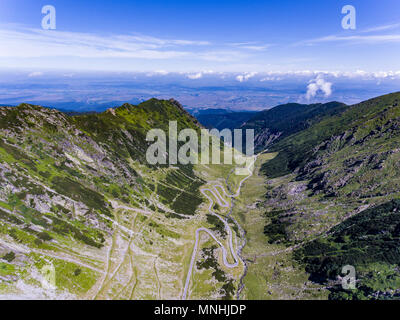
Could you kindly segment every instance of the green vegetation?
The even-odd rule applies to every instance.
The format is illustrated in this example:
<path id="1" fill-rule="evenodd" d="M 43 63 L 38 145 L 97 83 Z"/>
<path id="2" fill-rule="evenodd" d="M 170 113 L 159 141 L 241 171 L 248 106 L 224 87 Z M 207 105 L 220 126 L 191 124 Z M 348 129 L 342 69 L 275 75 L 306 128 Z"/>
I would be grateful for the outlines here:
<path id="1" fill-rule="evenodd" d="M 272 220 L 269 224 L 264 227 L 264 234 L 268 237 L 268 241 L 270 244 L 279 243 L 283 242 L 287 244 L 291 242 L 286 228 L 291 224 L 280 215 L 285 212 L 282 210 L 276 210 L 271 212 L 266 215 Z"/>
<path id="2" fill-rule="evenodd" d="M 162 100 L 152 99 L 136 106 L 128 104 L 101 113 L 70 115 L 51 109 L 25 104 L 13 108 L 1 107 L 0 114 L 0 236 L 6 240 L 33 249 L 30 254 L 19 253 L 16 260 L 34 262 L 39 270 L 43 263 L 54 262 L 57 273 L 57 286 L 81 297 L 96 283 L 100 276 L 97 272 L 108 268 L 104 261 L 108 249 L 110 254 L 108 277 L 97 297 L 145 298 L 142 290 L 158 283 L 158 296 L 179 289 L 182 259 L 187 259 L 190 253 L 187 245 L 188 233 L 192 234 L 196 227 L 206 225 L 204 219 L 194 219 L 195 223 L 189 222 L 189 217 L 198 213 L 198 207 L 204 200 L 199 189 L 206 181 L 198 177 L 205 170 L 210 170 L 210 176 L 218 178 L 221 170 L 213 167 L 174 165 L 149 165 L 145 157 L 149 142 L 145 140 L 148 130 L 158 128 L 167 132 L 171 121 L 177 121 L 178 130 L 190 128 L 200 131 L 199 123 L 174 100 Z M 11 275 L 28 283 L 36 283 L 25 269 L 4 267 Z M 123 241 L 131 249 L 121 252 L 118 247 Z M 158 264 L 162 261 L 172 264 L 168 270 Z M 11 254 L 5 254 L 3 261 L 11 260 Z M 118 284 L 120 276 L 126 280 L 126 284 Z M 120 268 L 114 263 L 123 257 Z M 137 257 L 137 250 L 148 253 Z M 131 270 L 133 274 L 129 280 L 125 278 Z M 231 290 L 228 283 L 224 283 L 226 291 Z M 147 269 L 151 264 L 151 275 Z M 94 289 L 89 295 L 97 294 Z"/>
<path id="3" fill-rule="evenodd" d="M 90 189 L 75 181 L 70 178 L 58 177 L 54 177 L 52 180 L 53 186 L 56 191 L 69 197 L 77 201 L 83 202 L 85 204 L 90 208 L 96 209 L 103 213 L 107 215 L 111 215 L 104 198 L 101 194 Z"/>
<path id="4" fill-rule="evenodd" d="M 36 254 L 32 254 L 32 258 L 36 261 L 35 266 L 39 271 L 46 265 L 50 264 L 54 266 L 55 272 L 56 287 L 60 290 L 68 290 L 69 292 L 73 292 L 79 295 L 84 294 L 94 285 L 98 276 L 96 272 L 84 267 L 80 267 L 78 268 L 76 264 L 66 261 L 58 259 L 51 258 L 44 260 Z"/>
<path id="5" fill-rule="evenodd" d="M 9 263 L 10 263 L 14 260 L 16 256 L 14 252 L 10 251 L 12 252 L 10 252 L 4 255 L 1 259 L 5 260 Z"/>
<path id="6" fill-rule="evenodd" d="M 6 221 L 7 221 L 14 224 L 21 225 L 23 224 L 23 221 L 13 215 L 10 214 L 0 209 L 0 219 Z"/>
<path id="7" fill-rule="evenodd" d="M 242 209 L 257 201 L 257 205 L 242 217 L 238 212 L 239 221 L 247 232 L 249 245 L 243 250 L 250 262 L 248 274 L 244 281 L 250 288 L 245 294 L 254 298 L 295 298 L 290 295 L 309 297 L 328 297 L 332 299 L 399 299 L 400 264 L 399 237 L 399 196 L 400 174 L 398 163 L 400 156 L 398 146 L 400 142 L 400 92 L 346 107 L 335 114 L 325 115 L 309 126 L 276 142 L 270 149 L 277 156 L 262 163 L 265 191 L 252 202 L 244 202 Z M 342 268 L 347 265 L 354 265 L 357 275 L 357 290 L 344 290 L 338 277 L 342 275 Z M 260 228 L 259 223 L 262 218 L 266 224 Z M 292 272 L 299 273 L 296 278 Z"/>
<path id="8" fill-rule="evenodd" d="M 197 268 L 200 270 L 204 269 L 208 270 L 210 269 L 214 270 L 212 276 L 219 282 L 224 283 L 220 291 L 223 296 L 223 300 L 232 300 L 235 291 L 235 287 L 232 279 L 228 279 L 227 276 L 223 270 L 221 270 L 215 256 L 214 251 L 218 248 L 214 245 L 209 248 L 203 248 L 202 253 L 203 257 L 204 257 L 201 261 L 197 261 Z"/>
<path id="9" fill-rule="evenodd" d="M 159 184 L 157 187 L 157 193 L 162 197 L 161 200 L 164 204 L 169 205 L 171 209 L 178 213 L 186 215 L 194 215 L 197 208 L 202 202 L 199 189 L 205 182 L 195 177 L 191 169 L 185 173 L 181 167 L 180 170 L 175 170 L 168 172 L 165 181 L 166 185 Z"/>
<path id="10" fill-rule="evenodd" d="M 61 235 L 72 235 L 76 240 L 81 241 L 87 245 L 99 248 L 103 247 L 103 243 L 100 243 L 105 240 L 99 232 L 95 235 L 98 239 L 94 240 L 92 236 L 83 228 L 79 228 L 67 222 L 53 216 L 53 224 L 51 230 Z"/>
<path id="11" fill-rule="evenodd" d="M 12 275 L 15 271 L 16 270 L 15 266 L 7 263 L 0 262 L 0 275 L 4 276 L 8 275 Z"/>
<path id="12" fill-rule="evenodd" d="M 307 105 L 292 103 L 278 106 L 268 110 L 257 113 L 254 117 L 247 121 L 243 127 L 245 129 L 255 129 L 256 136 L 260 134 L 267 134 L 261 139 L 256 139 L 256 150 L 261 151 L 265 149 L 271 141 L 276 142 L 303 130 L 304 130 L 325 118 L 339 114 L 345 110 L 347 106 L 338 102 L 331 102 L 324 104 L 315 104 Z"/>
<path id="13" fill-rule="evenodd" d="M 400 93 L 396 93 L 380 97 L 343 109 L 344 107 L 340 108 L 340 112 L 334 113 L 322 118 L 319 122 L 315 123 L 311 127 L 289 136 L 278 142 L 269 150 L 273 152 L 279 152 L 278 157 L 264 164 L 263 170 L 266 175 L 271 178 L 278 177 L 293 172 L 296 168 L 304 166 L 307 162 L 313 159 L 313 152 L 316 147 L 324 141 L 341 134 L 348 130 L 359 127 L 365 129 L 364 124 L 372 120 L 378 125 L 382 116 L 393 108 L 399 110 L 398 102 L 400 99 Z M 351 140 L 351 135 L 346 139 Z"/>
<path id="14" fill-rule="evenodd" d="M 155 229 L 157 233 L 159 233 L 161 236 L 166 237 L 177 239 L 181 238 L 180 237 L 177 233 L 173 231 L 168 229 L 165 227 L 158 224 L 153 221 L 152 220 L 149 224 L 150 227 Z"/>
<path id="15" fill-rule="evenodd" d="M 323 284 L 329 280 L 335 280 L 341 273 L 342 268 L 347 265 L 352 265 L 358 270 L 363 270 L 357 292 L 352 292 L 352 297 L 357 299 L 371 297 L 374 293 L 375 281 L 370 282 L 377 276 L 382 280 L 381 284 L 386 282 L 388 286 L 379 289 L 383 291 L 393 289 L 392 284 L 400 281 L 400 271 L 395 269 L 385 277 L 379 273 L 374 273 L 368 268 L 378 264 L 389 267 L 393 265 L 400 265 L 400 250 L 398 246 L 400 238 L 400 200 L 393 200 L 377 207 L 366 210 L 343 222 L 329 231 L 328 236 L 317 239 L 295 252 L 295 258 L 306 265 L 306 271 L 310 273 L 310 280 Z M 330 298 L 338 298 L 341 291 L 335 287 Z"/>
<path id="16" fill-rule="evenodd" d="M 146 134 L 149 129 L 158 128 L 168 132 L 169 121 L 177 121 L 179 129 L 187 128 L 200 129 L 196 120 L 187 114 L 177 102 L 153 99 L 136 106 L 127 104 L 103 113 L 68 116 L 58 111 L 24 104 L 16 108 L 0 108 L 0 234 L 8 241 L 34 249 L 27 257 L 33 260 L 38 268 L 49 261 L 54 263 L 58 274 L 57 285 L 81 296 L 91 289 L 106 268 L 107 276 L 96 297 L 153 298 L 164 297 L 167 291 L 179 295 L 184 271 L 189 263 L 192 247 L 188 245 L 197 227 L 208 227 L 226 237 L 225 226 L 219 219 L 207 213 L 200 190 L 207 181 L 223 181 L 232 170 L 232 166 L 214 166 L 149 165 L 145 158 L 147 147 Z M 266 134 L 259 148 L 270 138 L 275 139 L 271 154 L 259 156 L 268 178 L 259 176 L 259 163 L 255 174 L 243 186 L 243 195 L 236 200 L 232 215 L 245 230 L 247 239 L 243 254 L 248 264 L 248 274 L 244 281 L 246 297 L 267 299 L 272 298 L 323 298 L 330 294 L 331 299 L 390 299 L 398 297 L 400 254 L 398 247 L 400 227 L 400 170 L 398 164 L 400 160 L 400 94 L 396 93 L 351 106 L 336 103 L 309 105 L 288 104 L 259 114 L 246 125 Z M 212 276 L 211 281 L 193 285 L 201 298 L 216 288 L 225 299 L 233 299 L 243 267 L 227 271 L 216 260 L 217 246 L 202 249 L 202 259 L 196 263 L 199 272 L 193 276 L 201 279 Z M 28 261 L 19 250 L 17 256 L 8 250 L 1 254 L 0 272 L 2 276 L 29 277 L 20 270 L 20 261 Z M 358 281 L 356 291 L 345 291 L 338 287 L 336 280 L 343 266 L 348 264 L 356 266 Z M 229 183 L 234 191 L 239 179 L 231 176 Z M 238 236 L 239 229 L 230 218 L 229 223 Z M 228 214 L 215 203 L 214 210 L 222 214 Z M 203 215 L 196 220 L 189 217 L 199 212 Z"/>
<path id="17" fill-rule="evenodd" d="M 213 226 L 213 227 L 210 228 L 211 230 L 219 232 L 224 239 L 226 238 L 227 233 L 225 229 L 225 225 L 220 219 L 213 215 L 209 214 L 207 214 L 207 223 Z"/>

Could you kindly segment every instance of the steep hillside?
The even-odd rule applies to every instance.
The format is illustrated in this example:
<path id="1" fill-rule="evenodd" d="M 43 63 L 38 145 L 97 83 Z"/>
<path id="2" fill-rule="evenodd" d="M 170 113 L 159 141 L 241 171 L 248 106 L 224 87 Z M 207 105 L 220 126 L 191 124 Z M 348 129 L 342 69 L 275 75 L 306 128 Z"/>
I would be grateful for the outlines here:
<path id="1" fill-rule="evenodd" d="M 340 114 L 324 118 L 319 122 L 306 129 L 277 142 L 271 149 L 274 153 L 271 159 L 263 164 L 262 169 L 268 178 L 266 182 L 265 199 L 257 205 L 263 210 L 266 223 L 264 229 L 265 241 L 271 246 L 282 246 L 282 253 L 293 252 L 290 258 L 293 264 L 309 273 L 311 282 L 323 285 L 324 290 L 329 290 L 331 299 L 385 299 L 398 297 L 400 273 L 398 268 L 400 254 L 396 244 L 399 240 L 398 229 L 398 204 L 400 185 L 400 151 L 398 147 L 400 142 L 400 93 L 395 93 L 366 101 L 350 107 Z M 346 265 L 353 265 L 357 272 L 357 290 L 353 291 L 343 290 L 340 282 L 341 270 Z"/>
<path id="2" fill-rule="evenodd" d="M 54 188 L 60 193 L 72 198 L 79 195 L 74 193 L 75 189 L 82 191 L 86 186 L 117 198 L 126 200 L 131 193 L 136 193 L 141 198 L 143 190 L 155 188 L 151 182 L 143 180 L 139 170 L 145 170 L 148 166 L 145 156 L 149 144 L 146 140 L 146 132 L 154 127 L 168 131 L 169 120 L 176 120 L 181 128 L 191 128 L 198 129 L 197 122 L 174 103 L 167 101 L 150 100 L 138 106 L 127 105 L 99 114 L 82 115 L 69 117 L 57 111 L 29 105 L 22 105 L 16 108 L 3 108 L 0 126 L 4 134 L 0 146 L 8 165 L 13 164 L 10 169 L 18 176 L 22 171 L 31 178 Z M 181 168 L 192 179 L 197 180 L 191 168 L 186 166 Z M 103 204 L 102 213 L 108 213 L 107 205 Z M 5 186 L 3 190 L 14 190 L 15 186 Z M 81 194 L 82 202 L 91 198 Z M 26 189 L 26 194 L 32 194 L 32 190 Z M 62 190 L 69 183 L 70 189 Z M 10 184 L 10 178 L 4 181 Z M 130 199 L 131 205 L 136 203 Z"/>
<path id="3" fill-rule="evenodd" d="M 270 145 L 286 137 L 303 130 L 320 121 L 325 117 L 329 117 L 334 115 L 338 115 L 346 109 L 346 105 L 338 102 L 332 102 L 324 104 L 313 104 L 309 105 L 292 103 L 278 106 L 258 113 L 244 123 L 241 127 L 243 129 L 255 129 L 255 148 L 259 151 L 265 150 Z"/>
<path id="4" fill-rule="evenodd" d="M 326 237 L 317 239 L 307 244 L 302 248 L 295 251 L 295 257 L 299 262 L 304 262 L 306 269 L 310 274 L 310 279 L 318 283 L 329 283 L 331 287 L 330 299 L 400 299 L 400 274 L 399 270 L 400 260 L 400 251 L 398 247 L 400 236 L 400 199 L 396 199 L 364 211 L 350 218 L 332 229 Z M 348 265 L 355 266 L 358 280 L 357 290 L 344 290 L 336 280 L 342 276 L 342 267 Z"/>
<path id="5" fill-rule="evenodd" d="M 169 121 L 177 121 L 178 129 L 189 128 L 200 130 L 199 122 L 187 113 L 178 102 L 152 99 L 137 106 L 127 104 L 99 113 L 70 116 L 56 110 L 25 104 L 15 107 L 0 107 L 0 295 L 34 298 L 63 298 L 138 299 L 179 298 L 182 293 L 188 262 L 192 253 L 196 228 L 203 227 L 213 228 L 218 221 L 208 221 L 207 212 L 200 189 L 207 181 L 219 178 L 221 173 L 226 176 L 234 167 L 165 165 L 153 166 L 147 163 L 145 156 L 149 142 L 145 141 L 148 130 L 156 128 L 168 131 Z M 57 291 L 43 291 L 40 282 L 41 269 L 49 265 L 55 268 Z M 200 297 L 218 296 L 224 282 L 216 281 L 213 286 L 203 287 L 201 292 L 192 292 Z M 234 279 L 229 270 L 223 270 L 224 280 L 232 284 Z"/>

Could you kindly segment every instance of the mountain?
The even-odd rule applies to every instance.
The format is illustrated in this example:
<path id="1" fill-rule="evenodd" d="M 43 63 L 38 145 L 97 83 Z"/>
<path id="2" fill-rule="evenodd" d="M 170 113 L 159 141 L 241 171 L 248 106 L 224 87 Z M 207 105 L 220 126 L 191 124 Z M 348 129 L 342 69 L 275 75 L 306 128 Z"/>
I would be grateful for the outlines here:
<path id="1" fill-rule="evenodd" d="M 318 287 L 321 293 L 328 291 L 330 299 L 398 299 L 400 295 L 400 251 L 398 246 L 400 225 L 399 221 L 400 153 L 400 93 L 393 93 L 349 106 L 337 113 L 322 117 L 319 121 L 302 130 L 283 138 L 270 146 L 268 159 L 264 161 L 260 171 L 265 175 L 266 190 L 257 205 L 258 214 L 265 219 L 264 233 L 267 244 L 265 248 L 277 246 L 285 248 L 273 259 L 282 259 L 282 255 L 290 253 L 287 258 L 299 274 L 306 273 L 309 277 L 306 288 Z M 342 269 L 346 266 L 354 267 L 356 274 L 356 290 L 347 290 L 342 287 Z M 251 226 L 243 226 L 250 230 Z"/>
<path id="2" fill-rule="evenodd" d="M 331 102 L 324 104 L 311 104 L 311 105 L 292 103 L 277 106 L 273 108 L 259 112 L 252 111 L 236 112 L 224 109 L 189 110 L 204 126 L 211 129 L 215 128 L 219 130 L 228 129 L 255 129 L 255 145 L 256 151 L 261 151 L 265 149 L 274 142 L 276 142 L 294 133 L 301 131 L 318 122 L 324 117 L 328 117 L 342 112 L 347 107 L 345 104 L 337 102 Z"/>
<path id="3" fill-rule="evenodd" d="M 344 139 L 353 140 L 357 129 L 359 134 L 361 134 L 369 129 L 362 127 L 366 124 L 372 127 L 376 125 L 377 128 L 368 133 L 372 137 L 376 129 L 378 133 L 383 129 L 378 125 L 381 125 L 382 117 L 390 118 L 389 110 L 396 110 L 397 106 L 398 94 L 392 94 L 376 98 L 347 108 L 344 112 L 327 117 L 309 128 L 280 141 L 275 144 L 271 149 L 272 152 L 279 151 L 279 155 L 274 160 L 267 163 L 264 168 L 269 177 L 274 177 L 288 173 L 301 166 L 316 155 L 314 148 L 324 149 L 335 142 L 328 142 L 329 139 Z M 318 145 L 324 142 L 326 147 Z M 395 119 L 389 119 L 389 124 Z M 337 137 L 343 134 L 343 138 Z"/>
<path id="4" fill-rule="evenodd" d="M 191 114 L 197 117 L 199 116 L 206 115 L 222 115 L 231 113 L 235 112 L 230 110 L 224 109 L 215 108 L 199 109 L 190 109 L 190 108 L 186 110 Z"/>
<path id="5" fill-rule="evenodd" d="M 243 129 L 255 129 L 255 147 L 258 152 L 264 150 L 273 143 L 297 132 L 301 131 L 318 122 L 325 117 L 329 117 L 336 114 L 339 114 L 346 109 L 346 105 L 338 102 L 331 102 L 324 104 L 313 104 L 309 105 L 293 103 L 286 104 L 277 106 L 271 109 L 256 113 L 253 117 L 245 121 L 241 127 Z"/>
<path id="6" fill-rule="evenodd" d="M 194 113 L 193 114 L 204 127 L 211 129 L 215 128 L 219 130 L 228 129 L 232 130 L 239 127 L 249 119 L 256 114 L 256 112 L 250 111 L 236 112 L 223 109 L 206 109 L 204 110 L 199 110 Z"/>
<path id="7" fill-rule="evenodd" d="M 215 128 L 219 130 L 228 129 L 232 130 L 237 129 L 253 129 L 255 133 L 255 151 L 259 152 L 264 150 L 273 143 L 278 141 L 294 133 L 301 131 L 318 122 L 324 117 L 328 117 L 339 113 L 346 109 L 347 105 L 337 102 L 332 102 L 324 104 L 313 104 L 309 105 L 293 103 L 277 106 L 273 108 L 259 112 L 243 111 L 245 112 L 235 112 L 223 109 L 209 109 L 190 111 L 205 127 L 210 129 Z M 244 152 L 246 144 L 245 137 L 243 137 L 242 146 Z"/>
<path id="8" fill-rule="evenodd" d="M 199 131 L 201 126 L 197 120 L 183 109 L 177 101 L 152 99 L 137 105 L 126 104 L 100 113 L 69 115 L 56 110 L 28 104 L 0 108 L 0 294 L 36 299 L 50 298 L 147 299 L 177 298 L 181 297 L 197 227 L 215 228 L 222 223 L 218 219 L 210 220 L 200 189 L 207 181 L 218 179 L 222 172 L 230 173 L 232 166 L 174 165 L 150 165 L 146 160 L 146 151 L 150 144 L 146 139 L 147 131 L 158 128 L 168 132 L 169 121 L 176 121 L 179 130 L 189 128 Z M 220 295 L 221 288 L 228 282 L 232 291 L 239 276 L 221 270 L 219 279 L 200 293 L 194 293 L 203 298 L 213 294 Z M 43 267 L 54 269 L 58 290 L 53 293 L 42 289 L 39 276 Z"/>

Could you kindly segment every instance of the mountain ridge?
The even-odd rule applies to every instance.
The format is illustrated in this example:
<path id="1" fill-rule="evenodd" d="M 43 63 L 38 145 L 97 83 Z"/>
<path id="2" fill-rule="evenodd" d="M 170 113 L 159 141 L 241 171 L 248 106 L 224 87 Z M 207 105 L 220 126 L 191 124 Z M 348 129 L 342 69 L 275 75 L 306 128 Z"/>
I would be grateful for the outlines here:
<path id="1" fill-rule="evenodd" d="M 139 237 L 132 250 L 147 253 L 131 267 L 146 275 L 149 280 L 142 279 L 143 284 L 136 289 L 138 300 L 152 294 L 146 288 L 153 283 L 154 270 L 150 268 L 154 254 L 160 255 L 159 261 L 172 267 L 162 272 L 162 277 L 170 278 L 171 286 L 165 297 L 179 297 L 180 280 L 184 277 L 184 260 L 190 253 L 191 228 L 210 226 L 205 215 L 196 216 L 202 208 L 203 198 L 198 189 L 206 182 L 201 172 L 213 176 L 212 168 L 175 165 L 148 165 L 145 156 L 147 147 L 146 132 L 152 128 L 168 129 L 169 121 L 177 121 L 178 128 L 191 128 L 197 131 L 201 129 L 196 119 L 183 110 L 182 106 L 174 100 L 158 100 L 154 99 L 136 106 L 128 104 L 99 114 L 89 114 L 69 116 L 57 110 L 26 104 L 15 107 L 0 107 L 0 281 L 0 290 L 18 290 L 15 284 L 41 286 L 33 277 L 47 261 L 51 261 L 56 269 L 58 286 L 82 298 L 99 286 L 97 296 L 104 298 L 110 297 L 108 290 L 120 285 L 118 278 L 100 285 L 101 275 L 98 271 L 108 264 L 107 259 L 110 255 L 115 259 L 122 258 L 118 245 L 130 246 L 132 235 Z M 124 277 L 124 268 L 114 273 L 123 272 L 120 276 Z M 120 297 L 129 298 L 124 291 Z"/>
<path id="2" fill-rule="evenodd" d="M 400 142 L 400 93 L 397 92 L 371 99 L 349 107 L 340 114 L 327 117 L 307 128 L 282 139 L 272 146 L 269 150 L 274 156 L 263 164 L 261 170 L 268 180 L 263 201 L 259 206 L 265 210 L 266 223 L 264 233 L 269 245 L 280 245 L 293 250 L 290 260 L 303 267 L 311 282 L 329 288 L 329 299 L 397 299 L 399 295 L 400 273 L 397 266 L 400 262 L 400 254 L 395 244 L 398 240 L 398 209 L 400 178 L 400 150 L 398 146 Z M 347 264 L 354 267 L 357 273 L 357 287 L 354 291 L 344 289 L 341 284 L 342 270 Z"/>

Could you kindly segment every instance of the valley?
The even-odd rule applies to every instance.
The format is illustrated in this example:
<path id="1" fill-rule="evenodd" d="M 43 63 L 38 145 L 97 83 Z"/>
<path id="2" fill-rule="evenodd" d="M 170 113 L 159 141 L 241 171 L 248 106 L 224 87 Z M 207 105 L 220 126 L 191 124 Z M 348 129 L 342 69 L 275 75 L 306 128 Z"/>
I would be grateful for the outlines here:
<path id="1" fill-rule="evenodd" d="M 332 115 L 325 115 L 318 121 L 307 128 L 283 138 L 272 144 L 267 154 L 260 156 L 255 175 L 243 191 L 243 196 L 251 201 L 238 205 L 237 220 L 247 232 L 248 244 L 243 251 L 249 265 L 245 297 L 252 299 L 329 299 L 379 300 L 398 299 L 399 294 L 398 201 L 398 181 L 399 177 L 398 150 L 399 93 L 394 93 L 349 106 Z M 343 268 L 350 265 L 356 269 L 356 290 L 345 290 L 342 286 Z"/>

